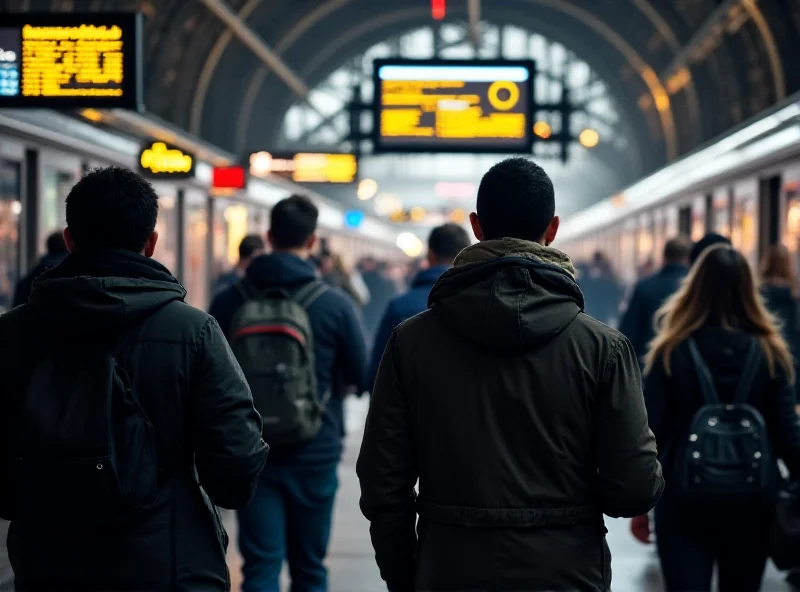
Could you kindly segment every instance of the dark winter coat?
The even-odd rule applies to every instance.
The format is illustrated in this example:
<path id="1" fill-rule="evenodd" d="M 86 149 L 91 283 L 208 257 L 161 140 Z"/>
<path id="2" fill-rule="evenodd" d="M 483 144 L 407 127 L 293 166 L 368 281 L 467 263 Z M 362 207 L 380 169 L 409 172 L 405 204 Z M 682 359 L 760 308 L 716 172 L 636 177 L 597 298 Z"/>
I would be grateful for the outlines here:
<path id="1" fill-rule="evenodd" d="M 29 298 L 34 280 L 50 269 L 58 266 L 66 257 L 68 253 L 63 253 L 47 254 L 41 258 L 36 266 L 31 272 L 19 280 L 15 289 L 12 308 L 27 303 Z"/>
<path id="2" fill-rule="evenodd" d="M 668 477 L 674 473 L 678 447 L 677 443 L 688 437 L 692 419 L 704 402 L 697 373 L 692 363 L 687 342 L 683 342 L 672 352 L 670 360 L 670 376 L 666 374 L 663 363 L 659 359 L 645 380 L 645 396 L 650 426 L 656 437 L 665 473 Z M 784 373 L 779 368 L 774 378 L 770 377 L 766 360 L 762 356 L 762 366 L 755 379 L 747 403 L 755 407 L 764 416 L 776 453 L 783 458 L 794 474 L 800 475 L 800 426 L 795 408 L 794 387 L 788 383 Z M 732 401 L 753 337 L 746 333 L 727 330 L 717 326 L 705 326 L 693 334 L 703 360 L 712 374 L 721 402 Z"/>
<path id="3" fill-rule="evenodd" d="M 667 264 L 661 270 L 637 283 L 625 313 L 620 322 L 619 329 L 630 341 L 638 357 L 642 359 L 647 352 L 648 345 L 655 336 L 654 325 L 655 314 L 668 298 L 678 290 L 682 281 L 686 277 L 688 270 L 687 266 L 676 264 Z"/>
<path id="4" fill-rule="evenodd" d="M 161 264 L 131 252 L 115 251 L 92 255 L 73 255 L 35 282 L 29 303 L 0 317 L 0 373 L 3 377 L 0 417 L 13 422 L 14 400 L 23 389 L 35 350 L 49 346 L 75 349 L 98 340 L 111 341 L 138 326 L 138 334 L 117 356 L 131 378 L 132 385 L 155 428 L 162 491 L 153 505 L 133 524 L 112 530 L 92 531 L 12 519 L 8 547 L 19 590 L 58 592 L 65 590 L 87 592 L 115 590 L 183 591 L 224 591 L 230 588 L 225 559 L 227 538 L 214 505 L 240 509 L 250 501 L 268 452 L 261 438 L 261 420 L 253 406 L 250 390 L 215 320 L 183 302 L 185 291 Z M 0 516 L 13 519 L 12 491 L 5 440 L 0 440 Z M 53 483 L 53 495 L 58 495 L 58 483 Z"/>
<path id="5" fill-rule="evenodd" d="M 402 322 L 427 309 L 429 295 L 435 283 L 439 278 L 450 266 L 440 265 L 419 272 L 415 277 L 408 292 L 396 297 L 390 302 L 383 315 L 379 329 L 375 337 L 369 368 L 369 372 L 365 382 L 365 390 L 372 390 L 382 355 L 394 329 Z"/>
<path id="6" fill-rule="evenodd" d="M 430 309 L 400 325 L 391 338 L 379 370 L 357 469 L 362 491 L 361 508 L 368 520 L 380 573 L 392 591 L 489 590 L 607 590 L 612 582 L 602 514 L 618 517 L 644 514 L 654 506 L 664 488 L 653 435 L 648 428 L 637 362 L 629 342 L 617 332 L 582 313 L 583 297 L 573 278 L 569 258 L 554 249 L 515 239 L 482 242 L 463 251 L 452 268 L 439 279 L 430 296 Z M 413 491 L 419 479 L 419 498 Z"/>
<path id="7" fill-rule="evenodd" d="M 349 297 L 338 289 L 332 287 L 307 308 L 313 334 L 317 382 L 320 397 L 330 391 L 331 396 L 323 418 L 322 426 L 315 439 L 301 445 L 276 447 L 270 453 L 270 464 L 283 463 L 295 463 L 319 465 L 338 462 L 342 452 L 345 425 L 343 400 L 348 386 L 361 384 L 366 366 L 366 347 L 363 329 L 357 317 L 354 305 Z M 254 258 L 247 271 L 247 277 L 257 289 L 262 291 L 276 287 L 294 291 L 317 278 L 315 269 L 310 263 L 294 255 L 286 253 L 275 253 Z M 224 333 L 228 336 L 234 315 L 244 302 L 240 291 L 235 287 L 218 295 L 212 303 L 210 314 L 216 318 Z"/>

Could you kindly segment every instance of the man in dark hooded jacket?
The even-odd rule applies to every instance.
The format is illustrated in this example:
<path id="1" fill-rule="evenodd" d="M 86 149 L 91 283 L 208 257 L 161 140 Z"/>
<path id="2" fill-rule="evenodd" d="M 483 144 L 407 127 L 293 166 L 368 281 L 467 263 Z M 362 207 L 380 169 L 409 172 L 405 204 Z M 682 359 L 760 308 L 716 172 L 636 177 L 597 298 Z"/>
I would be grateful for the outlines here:
<path id="1" fill-rule="evenodd" d="M 15 289 L 14 298 L 12 307 L 17 307 L 27 302 L 29 297 L 34 280 L 44 273 L 49 269 L 56 267 L 66 258 L 68 251 L 63 236 L 62 232 L 56 232 L 47 237 L 46 244 L 46 253 L 29 274 L 19 280 Z"/>
<path id="2" fill-rule="evenodd" d="M 91 172 L 80 180 L 67 196 L 65 241 L 71 253 L 60 266 L 42 275 L 34 284 L 29 303 L 0 316 L 0 373 L 3 377 L 0 412 L 0 516 L 12 520 L 7 544 L 18 590 L 41 592 L 66 591 L 94 592 L 116 590 L 227 591 L 230 587 L 225 557 L 227 539 L 215 505 L 236 510 L 248 504 L 268 454 L 261 436 L 262 425 L 245 378 L 214 318 L 184 303 L 185 290 L 153 256 L 159 236 L 154 230 L 158 213 L 158 197 L 149 183 L 131 171 L 112 167 Z M 18 513 L 21 483 L 12 475 L 8 433 L 12 427 L 27 421 L 21 410 L 29 375 L 42 357 L 80 365 L 95 349 L 108 347 L 126 375 L 142 409 L 154 427 L 159 491 L 154 501 L 123 521 L 87 523 L 76 516 L 65 515 L 54 521 L 37 519 L 37 509 L 25 503 L 25 514 Z M 53 481 L 51 495 L 59 496 L 67 484 Z M 82 415 L 68 419 L 79 426 L 90 420 Z M 100 479 L 91 493 L 102 498 Z M 75 478 L 88 482 L 86 473 L 76 473 Z M 35 458 L 36 450 L 21 450 Z"/>
<path id="3" fill-rule="evenodd" d="M 649 431 L 636 355 L 626 337 L 583 313 L 583 297 L 574 280 L 574 269 L 567 255 L 549 247 L 558 230 L 553 187 L 543 170 L 527 159 L 515 158 L 497 164 L 483 177 L 471 221 L 478 243 L 464 250 L 432 289 L 429 309 L 396 328 L 381 361 L 357 468 L 361 486 L 361 508 L 368 520 L 379 569 L 391 592 L 458 590 L 610 590 L 610 557 L 602 515 L 632 517 L 648 512 L 657 502 L 664 486 L 653 434 Z"/>

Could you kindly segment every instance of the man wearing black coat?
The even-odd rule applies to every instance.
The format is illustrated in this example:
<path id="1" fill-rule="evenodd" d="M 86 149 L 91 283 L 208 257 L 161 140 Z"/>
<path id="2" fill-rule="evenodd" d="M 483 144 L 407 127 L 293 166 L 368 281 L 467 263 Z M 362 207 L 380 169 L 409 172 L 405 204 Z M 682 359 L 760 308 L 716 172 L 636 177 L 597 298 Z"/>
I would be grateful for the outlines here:
<path id="1" fill-rule="evenodd" d="M 215 506 L 234 509 L 248 505 L 267 459 L 267 447 L 261 438 L 262 421 L 253 404 L 250 389 L 215 319 L 185 303 L 185 288 L 153 257 L 159 236 L 155 231 L 159 200 L 150 183 L 129 170 L 111 167 L 89 173 L 76 184 L 66 198 L 67 228 L 63 234 L 71 254 L 58 267 L 43 274 L 35 284 L 28 303 L 0 316 L 0 435 L 0 517 L 11 520 L 8 548 L 18 590 L 102 592 L 113 590 L 227 592 L 230 583 L 226 563 L 227 537 Z M 65 364 L 77 364 L 94 351 L 112 350 L 117 366 L 129 377 L 131 389 L 154 429 L 159 491 L 154 501 L 119 520 L 89 524 L 66 512 L 62 520 L 36 520 L 37 509 L 25 503 L 6 435 L 25 420 L 18 403 L 25 396 L 30 372 L 42 355 Z M 102 500 L 101 480 L 93 482 L 82 472 L 74 476 Z M 69 420 L 79 427 L 87 418 L 77 414 Z M 53 482 L 51 495 L 58 496 L 63 483 Z M 115 441 L 117 447 L 131 444 L 126 441 Z M 36 451 L 21 450 L 35 458 Z"/>
<path id="2" fill-rule="evenodd" d="M 574 279 L 574 268 L 567 255 L 549 246 L 558 231 L 553 185 L 543 170 L 530 161 L 519 157 L 498 163 L 482 178 L 476 212 L 469 217 L 478 243 L 464 249 L 432 288 L 429 309 L 401 324 L 392 334 L 378 371 L 357 468 L 361 489 L 361 510 L 371 523 L 370 532 L 380 572 L 391 592 L 493 590 L 537 591 L 552 590 L 608 591 L 611 586 L 610 558 L 602 515 L 633 517 L 651 510 L 665 487 L 654 438 L 648 427 L 637 360 L 626 337 L 582 312 L 584 299 Z"/>
<path id="3" fill-rule="evenodd" d="M 30 295 L 33 281 L 49 269 L 56 267 L 65 259 L 68 254 L 67 247 L 64 240 L 62 232 L 57 232 L 48 236 L 46 243 L 46 253 L 39 261 L 32 271 L 24 277 L 19 280 L 15 289 L 14 297 L 12 307 L 16 307 L 26 303 Z"/>
<path id="4" fill-rule="evenodd" d="M 648 345 L 655 335 L 654 326 L 654 318 L 657 311 L 671 295 L 675 293 L 688 272 L 688 260 L 692 245 L 691 241 L 684 237 L 678 237 L 667 241 L 663 253 L 664 265 L 658 272 L 642 280 L 636 285 L 620 324 L 619 329 L 630 341 L 638 358 L 642 360 L 646 353 Z"/>

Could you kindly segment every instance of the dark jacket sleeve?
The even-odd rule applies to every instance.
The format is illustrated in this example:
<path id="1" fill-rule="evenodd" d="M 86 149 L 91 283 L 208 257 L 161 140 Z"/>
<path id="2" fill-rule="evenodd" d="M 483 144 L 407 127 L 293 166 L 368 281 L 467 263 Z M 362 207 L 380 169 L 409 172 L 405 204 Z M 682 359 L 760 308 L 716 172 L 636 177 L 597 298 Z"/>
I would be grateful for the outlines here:
<path id="1" fill-rule="evenodd" d="M 637 356 L 640 358 L 647 352 L 644 351 L 646 344 L 642 343 L 643 339 L 642 336 L 641 301 L 642 297 L 641 292 L 641 284 L 637 284 L 631 296 L 626 310 L 621 319 L 619 327 L 619 331 L 627 337 L 631 344 Z M 651 322 L 648 318 L 645 322 Z"/>
<path id="2" fill-rule="evenodd" d="M 342 369 L 342 377 L 347 386 L 361 387 L 367 362 L 367 356 L 365 336 L 363 325 L 358 316 L 354 305 L 343 296 L 341 307 L 340 327 L 338 334 L 338 361 Z"/>
<path id="3" fill-rule="evenodd" d="M 261 438 L 262 420 L 255 409 L 248 384 L 219 327 L 213 319 L 209 319 L 203 328 L 195 355 L 191 380 L 191 389 L 188 405 L 197 470 L 201 484 L 215 504 L 223 508 L 238 509 L 247 505 L 255 491 L 259 475 L 266 462 L 268 447 Z"/>
<path id="4" fill-rule="evenodd" d="M 403 320 L 398 314 L 394 302 L 391 302 L 387 307 L 382 319 L 374 340 L 371 358 L 370 357 L 368 374 L 365 378 L 364 390 L 371 392 L 374 386 L 377 375 L 380 362 L 393 331 Z"/>
<path id="5" fill-rule="evenodd" d="M 414 591 L 414 561 L 417 540 L 415 531 L 416 519 L 414 487 L 418 476 L 415 446 L 412 437 L 407 397 L 401 382 L 396 334 L 390 340 L 381 363 L 372 397 L 357 467 L 361 488 L 360 506 L 363 514 L 371 522 L 370 533 L 381 577 L 387 582 L 390 591 Z"/>
<path id="6" fill-rule="evenodd" d="M 12 309 L 28 302 L 34 278 L 31 273 L 18 281 L 14 293 L 12 304 Z"/>
<path id="7" fill-rule="evenodd" d="M 639 366 L 632 348 L 627 339 L 620 337 L 613 347 L 605 366 L 605 370 L 595 402 L 594 433 L 600 500 L 603 513 L 612 517 L 632 517 L 645 514 L 655 506 L 664 488 L 664 481 L 660 464 L 657 459 L 656 439 L 648 426 L 648 419 L 641 386 Z"/>
<path id="8" fill-rule="evenodd" d="M 785 374 L 781 372 L 773 381 L 769 399 L 765 406 L 765 417 L 776 453 L 784 462 L 791 473 L 793 479 L 800 479 L 800 419 L 795 408 L 795 386 L 789 382 Z"/>

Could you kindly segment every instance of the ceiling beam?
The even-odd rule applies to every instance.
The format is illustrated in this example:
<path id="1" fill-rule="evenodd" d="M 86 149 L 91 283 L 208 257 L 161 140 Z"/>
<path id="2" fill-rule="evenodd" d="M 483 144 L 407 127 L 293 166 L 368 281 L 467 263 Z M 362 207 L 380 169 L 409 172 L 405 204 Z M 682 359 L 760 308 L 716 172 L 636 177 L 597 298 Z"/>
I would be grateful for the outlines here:
<path id="1" fill-rule="evenodd" d="M 262 40 L 258 34 L 254 31 L 222 0 L 199 0 L 223 22 L 242 43 L 246 46 L 299 97 L 307 100 L 309 89 L 305 82 L 282 60 L 275 51 Z"/>
<path id="2" fill-rule="evenodd" d="M 468 6 L 469 29 L 471 41 L 476 53 L 480 49 L 481 39 L 480 31 L 481 11 L 481 0 L 467 0 Z"/>

